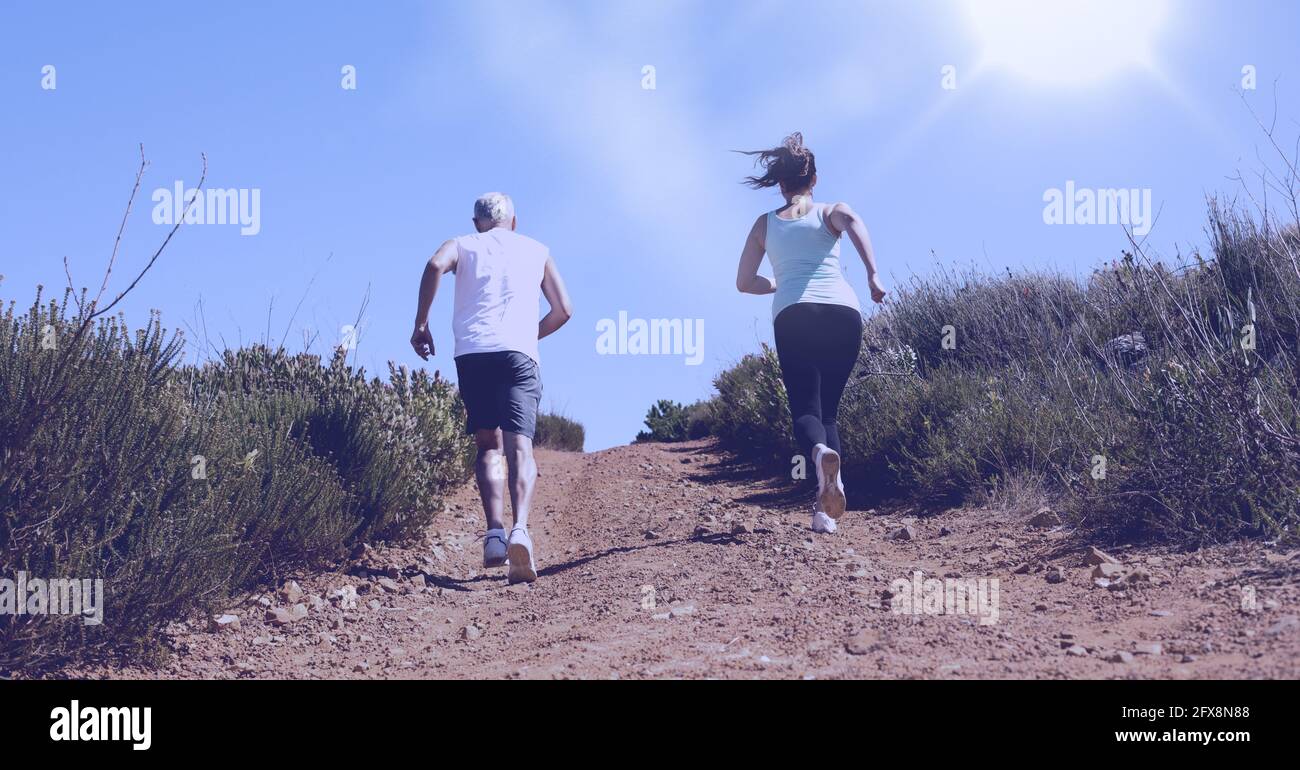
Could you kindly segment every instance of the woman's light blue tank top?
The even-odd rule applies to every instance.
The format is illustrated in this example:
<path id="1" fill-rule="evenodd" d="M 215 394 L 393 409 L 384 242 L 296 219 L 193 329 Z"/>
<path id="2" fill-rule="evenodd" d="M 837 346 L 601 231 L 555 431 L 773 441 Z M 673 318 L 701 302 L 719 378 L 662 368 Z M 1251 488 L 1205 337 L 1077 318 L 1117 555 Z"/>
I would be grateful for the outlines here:
<path id="1" fill-rule="evenodd" d="M 861 310 L 857 296 L 843 275 L 840 259 L 839 239 L 831 230 L 826 220 L 830 207 L 824 204 L 816 204 L 800 219 L 784 220 L 771 211 L 767 216 L 765 244 L 768 257 L 773 267 L 776 289 L 773 300 L 773 320 L 784 308 L 797 303 L 816 303 L 841 305 Z"/>

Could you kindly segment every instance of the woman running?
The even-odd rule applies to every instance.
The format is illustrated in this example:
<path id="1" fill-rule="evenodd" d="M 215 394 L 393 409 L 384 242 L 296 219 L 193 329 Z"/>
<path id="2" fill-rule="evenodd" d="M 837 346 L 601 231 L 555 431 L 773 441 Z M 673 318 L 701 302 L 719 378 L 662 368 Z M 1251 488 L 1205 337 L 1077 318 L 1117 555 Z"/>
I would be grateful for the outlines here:
<path id="1" fill-rule="evenodd" d="M 886 294 L 879 281 L 872 247 L 863 221 L 846 203 L 816 204 L 811 195 L 817 181 L 814 154 L 804 145 L 801 133 L 795 131 L 777 148 L 743 153 L 754 157 L 765 173 L 744 180 L 752 189 L 778 187 L 787 204 L 756 218 L 741 255 L 737 275 L 737 289 L 745 294 L 772 294 L 775 343 L 793 421 L 793 433 L 804 458 L 810 458 L 817 472 L 818 492 L 812 519 L 812 530 L 828 534 L 836 531 L 836 520 L 844 513 L 846 502 L 840 472 L 840 445 L 836 421 L 841 394 L 858 356 L 864 322 L 856 294 L 843 275 L 839 257 L 839 238 L 846 231 L 866 266 L 872 299 L 879 304 Z M 773 266 L 774 278 L 770 279 L 757 273 L 765 252 Z"/>

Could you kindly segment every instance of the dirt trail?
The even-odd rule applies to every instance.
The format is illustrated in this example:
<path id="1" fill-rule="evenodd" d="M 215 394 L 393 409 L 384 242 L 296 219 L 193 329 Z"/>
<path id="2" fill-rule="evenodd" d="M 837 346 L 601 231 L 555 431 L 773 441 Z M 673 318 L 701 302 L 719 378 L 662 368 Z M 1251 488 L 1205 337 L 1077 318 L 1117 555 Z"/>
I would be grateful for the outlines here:
<path id="1" fill-rule="evenodd" d="M 779 482 L 752 474 L 701 442 L 674 445 L 634 445 L 588 454 L 539 451 L 540 479 L 533 530 L 541 578 L 533 585 L 507 586 L 503 571 L 481 569 L 481 515 L 472 483 L 458 491 L 422 547 L 374 552 L 344 571 L 299 577 L 307 618 L 275 627 L 255 597 L 230 611 L 240 617 L 239 629 L 212 631 L 202 623 L 174 624 L 167 641 L 177 652 L 162 669 L 100 668 L 66 673 L 76 676 L 195 678 L 619 678 L 672 677 L 1169 678 L 1300 677 L 1300 621 L 1296 619 L 1300 554 L 1283 555 L 1259 545 L 1223 547 L 1186 554 L 1121 549 L 1112 555 L 1149 579 L 1120 592 L 1097 587 L 1083 558 L 1088 546 L 1065 529 L 1031 529 L 1027 513 L 963 510 L 910 520 L 910 513 L 849 511 L 836 535 L 815 535 L 808 529 L 808 509 Z M 983 625 L 971 614 L 901 614 L 882 593 L 917 570 L 927 578 L 998 579 L 998 621 Z M 354 610 L 317 599 L 346 584 L 362 589 Z M 1242 592 L 1253 586 L 1257 611 L 1242 612 Z M 890 539 L 890 535 L 911 524 L 913 540 Z M 1062 582 L 1047 580 L 1054 567 L 1062 570 Z M 291 604 L 275 594 L 272 608 Z"/>

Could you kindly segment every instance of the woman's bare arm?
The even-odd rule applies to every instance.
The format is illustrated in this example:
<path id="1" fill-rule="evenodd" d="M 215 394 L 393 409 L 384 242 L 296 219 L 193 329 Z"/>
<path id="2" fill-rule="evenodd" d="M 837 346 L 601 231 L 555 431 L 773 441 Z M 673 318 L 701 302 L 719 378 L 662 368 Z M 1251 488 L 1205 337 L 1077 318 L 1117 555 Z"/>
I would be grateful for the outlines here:
<path id="1" fill-rule="evenodd" d="M 887 292 L 879 281 L 874 252 L 865 223 L 847 203 L 837 203 L 832 208 L 830 214 L 830 224 L 837 235 L 846 232 L 859 254 L 866 268 L 872 298 L 874 302 L 881 303 Z"/>
<path id="2" fill-rule="evenodd" d="M 736 283 L 739 292 L 761 295 L 773 293 L 776 289 L 775 281 L 757 273 L 765 253 L 766 214 L 756 220 L 748 236 L 739 261 Z"/>

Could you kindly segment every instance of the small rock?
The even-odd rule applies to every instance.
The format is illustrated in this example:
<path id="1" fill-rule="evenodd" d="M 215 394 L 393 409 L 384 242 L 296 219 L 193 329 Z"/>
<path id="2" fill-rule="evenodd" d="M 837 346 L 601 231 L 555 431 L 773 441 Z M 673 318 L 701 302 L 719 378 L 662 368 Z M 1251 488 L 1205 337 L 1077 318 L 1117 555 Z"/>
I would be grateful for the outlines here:
<path id="1" fill-rule="evenodd" d="M 1046 579 L 1048 583 L 1057 584 L 1065 582 L 1066 578 L 1064 570 L 1060 567 L 1053 567 L 1046 573 Z"/>
<path id="2" fill-rule="evenodd" d="M 692 615 L 695 611 L 694 605 L 685 605 L 672 608 L 669 613 L 672 618 L 683 617 L 681 616 Z"/>
<path id="3" fill-rule="evenodd" d="M 1043 507 L 1038 509 L 1037 513 L 1028 522 L 1029 526 L 1042 529 L 1046 529 L 1058 526 L 1062 523 L 1060 517 L 1049 507 Z"/>
<path id="4" fill-rule="evenodd" d="M 351 585 L 344 585 L 343 587 L 331 591 L 328 596 L 330 602 L 339 605 L 341 610 L 355 609 L 358 598 L 358 594 L 356 588 Z"/>
<path id="5" fill-rule="evenodd" d="M 237 631 L 240 627 L 240 620 L 238 616 L 231 614 L 222 614 L 214 616 L 211 620 L 210 629 L 214 632 L 218 632 Z"/>
<path id="6" fill-rule="evenodd" d="M 471 624 L 461 628 L 460 636 L 462 640 L 471 641 L 479 639 L 482 635 L 482 631 L 477 625 Z"/>
<path id="7" fill-rule="evenodd" d="M 1086 648 L 1078 644 L 1073 644 L 1065 649 L 1066 654 L 1075 657 L 1086 657 L 1088 653 Z"/>
<path id="8" fill-rule="evenodd" d="M 283 607 L 270 610 L 267 614 L 266 620 L 272 624 L 278 626 L 285 626 L 300 621 L 308 616 L 308 610 L 305 604 L 299 603 L 287 608 Z"/>
<path id="9" fill-rule="evenodd" d="M 395 593 L 400 592 L 401 588 L 394 578 L 382 577 L 376 581 L 381 588 L 390 593 Z"/>
<path id="10" fill-rule="evenodd" d="M 709 528 L 703 525 L 697 525 L 694 530 L 694 536 L 698 538 L 699 537 L 704 537 L 710 534 Z"/>
<path id="11" fill-rule="evenodd" d="M 1124 575 L 1125 571 L 1122 565 L 1116 563 L 1104 562 L 1096 565 L 1091 574 L 1093 578 L 1105 578 L 1112 581 Z"/>
<path id="12" fill-rule="evenodd" d="M 647 529 L 644 533 L 645 539 L 650 540 L 660 539 L 660 533 L 652 529 Z"/>
<path id="13" fill-rule="evenodd" d="M 1104 589 L 1108 589 L 1111 583 L 1108 579 L 1104 578 L 1094 578 L 1093 581 L 1093 585 L 1098 588 Z"/>
<path id="14" fill-rule="evenodd" d="M 386 577 L 393 580 L 399 580 L 402 576 L 402 571 L 396 564 L 390 564 L 385 567 L 384 573 Z"/>
<path id="15" fill-rule="evenodd" d="M 303 596 L 304 592 L 300 585 L 295 581 L 292 580 L 285 583 L 279 590 L 280 596 L 287 602 L 291 604 L 299 602 Z"/>
<path id="16" fill-rule="evenodd" d="M 1103 564 L 1107 563 L 1112 564 L 1120 564 L 1118 560 L 1095 547 L 1090 547 L 1088 554 L 1085 557 L 1085 564 L 1090 566 Z"/>
<path id="17" fill-rule="evenodd" d="M 1107 662 L 1122 664 L 1128 664 L 1133 662 L 1133 654 L 1125 651 L 1115 651 L 1106 657 Z"/>
<path id="18" fill-rule="evenodd" d="M 879 637 L 875 632 L 869 629 L 864 629 L 845 640 L 845 649 L 849 654 L 856 655 L 863 655 L 867 654 L 879 648 Z"/>
<path id="19" fill-rule="evenodd" d="M 1167 610 L 1152 610 L 1148 615 L 1155 617 L 1170 617 L 1173 613 Z"/>
<path id="20" fill-rule="evenodd" d="M 1151 582 L 1151 574 L 1147 571 L 1140 568 L 1132 570 L 1127 576 L 1125 581 L 1131 584 L 1136 583 L 1147 583 Z"/>
<path id="21" fill-rule="evenodd" d="M 1157 642 L 1152 642 L 1148 643 L 1140 643 L 1134 646 L 1134 653 L 1138 655 L 1158 656 L 1163 654 L 1163 647 L 1161 643 Z"/>
<path id="22" fill-rule="evenodd" d="M 888 538 L 892 540 L 910 541 L 915 539 L 916 533 L 913 527 L 905 525 L 894 531 Z"/>
<path id="23" fill-rule="evenodd" d="M 1264 633 L 1270 636 L 1278 636 L 1300 628 L 1300 619 L 1295 616 L 1287 616 L 1280 619 L 1268 627 Z"/>
<path id="24" fill-rule="evenodd" d="M 734 524 L 731 531 L 733 535 L 751 534 L 755 531 L 756 525 L 752 522 L 746 521 Z"/>

